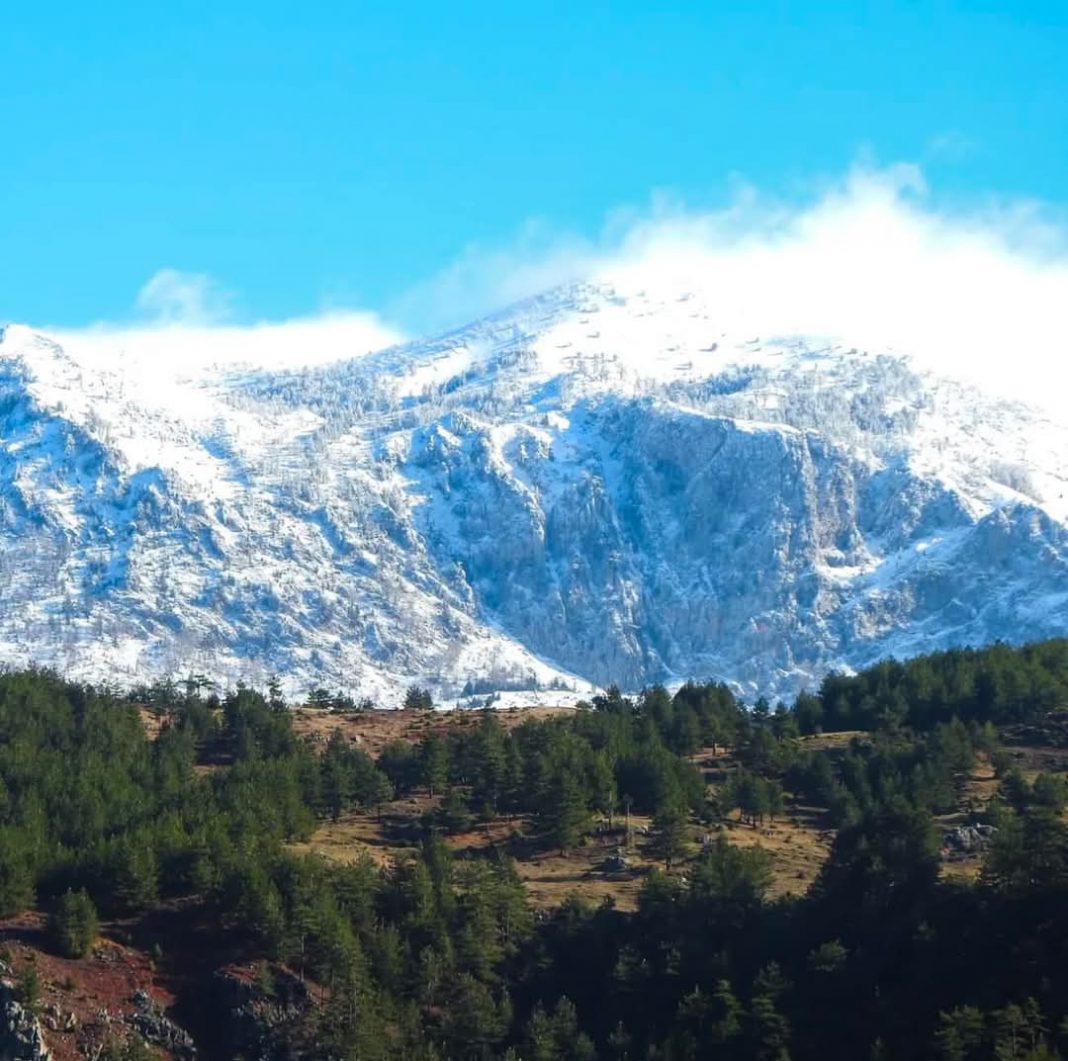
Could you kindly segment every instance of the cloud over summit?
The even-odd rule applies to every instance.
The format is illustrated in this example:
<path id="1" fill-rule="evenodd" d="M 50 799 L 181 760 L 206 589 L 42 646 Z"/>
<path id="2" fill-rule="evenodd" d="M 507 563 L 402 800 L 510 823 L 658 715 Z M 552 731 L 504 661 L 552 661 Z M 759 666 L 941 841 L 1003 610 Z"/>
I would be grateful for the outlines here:
<path id="1" fill-rule="evenodd" d="M 470 317 L 558 282 L 589 278 L 610 282 L 624 291 L 650 289 L 668 293 L 699 289 L 712 293 L 722 307 L 722 328 L 757 335 L 802 335 L 832 338 L 872 350 L 890 350 L 914 356 L 922 366 L 1024 399 L 1047 403 L 1053 388 L 1068 381 L 1068 226 L 1039 203 L 995 202 L 967 210 L 940 206 L 917 165 L 901 164 L 885 168 L 858 166 L 799 203 L 768 198 L 752 187 L 739 183 L 730 202 L 720 210 L 694 211 L 663 196 L 644 212 L 616 212 L 597 241 L 562 232 L 554 238 L 540 228 L 524 232 L 512 248 L 471 249 L 433 281 L 415 290 L 421 305 L 442 311 L 462 305 Z"/>
<path id="2" fill-rule="evenodd" d="M 153 359 L 252 363 L 266 368 L 318 363 L 357 356 L 427 330 L 459 324 L 562 282 L 585 279 L 603 280 L 621 287 L 710 291 L 722 307 L 722 328 L 762 335 L 798 334 L 834 338 L 869 349 L 890 349 L 915 356 L 925 366 L 1022 398 L 1045 402 L 1068 380 L 1068 225 L 1039 203 L 1011 201 L 958 210 L 940 205 L 917 165 L 858 166 L 799 201 L 776 199 L 740 182 L 727 205 L 713 210 L 694 210 L 664 194 L 642 210 L 622 209 L 610 214 L 597 238 L 560 230 L 545 222 L 528 222 L 509 245 L 466 248 L 438 275 L 415 285 L 386 308 L 393 325 L 373 309 L 328 311 L 293 320 L 237 323 L 230 317 L 234 300 L 208 276 L 161 268 L 137 295 L 134 321 L 102 324 L 60 335 L 73 343 L 136 349 Z"/>

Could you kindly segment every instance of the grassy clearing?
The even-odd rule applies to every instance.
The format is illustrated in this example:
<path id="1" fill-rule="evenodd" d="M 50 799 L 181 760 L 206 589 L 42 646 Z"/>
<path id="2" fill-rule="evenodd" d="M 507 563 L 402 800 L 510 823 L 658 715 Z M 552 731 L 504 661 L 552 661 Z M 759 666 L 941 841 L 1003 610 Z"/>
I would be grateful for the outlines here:
<path id="1" fill-rule="evenodd" d="M 854 730 L 829 733 L 814 734 L 797 738 L 798 742 L 802 748 L 808 751 L 820 751 L 833 752 L 846 750 L 853 740 L 871 741 L 871 734 L 865 731 Z"/>
<path id="2" fill-rule="evenodd" d="M 584 844 L 565 854 L 537 849 L 534 824 L 528 819 L 503 817 L 475 825 L 470 831 L 444 838 L 459 857 L 498 846 L 512 854 L 535 906 L 553 906 L 574 894 L 596 904 L 609 897 L 622 909 L 634 909 L 646 873 L 656 863 L 640 830 L 652 831 L 649 821 L 635 817 L 635 840 L 625 852 L 630 868 L 620 873 L 605 869 L 605 860 L 616 851 L 618 838 L 588 837 Z M 695 857 L 705 837 L 723 833 L 732 844 L 762 847 L 771 857 L 773 876 L 771 896 L 800 895 L 808 889 L 827 857 L 834 836 L 821 809 L 789 803 L 786 816 L 755 828 L 737 821 L 737 813 L 717 827 L 692 826 L 690 858 Z M 418 848 L 421 816 L 438 802 L 425 796 L 415 796 L 385 804 L 380 813 L 349 813 L 320 825 L 306 842 L 291 845 L 295 852 L 317 854 L 333 862 L 346 863 L 366 856 L 383 865 Z M 431 732 L 444 735 L 454 728 L 478 725 L 480 711 L 446 711 L 376 710 L 341 713 L 311 708 L 294 708 L 292 714 L 295 733 L 322 748 L 337 729 L 350 741 L 375 757 L 391 741 L 417 743 Z M 963 819 L 967 813 L 984 807 L 998 787 L 988 762 L 983 760 L 966 783 L 959 813 L 938 820 L 946 833 Z M 703 770 L 712 792 L 727 782 L 735 763 L 728 748 L 701 749 L 692 759 Z M 1068 753 L 1060 749 L 1013 748 L 1023 770 L 1032 775 L 1057 763 L 1063 770 Z M 805 750 L 835 754 L 844 751 L 853 740 L 871 736 L 855 730 L 798 738 Z M 499 711 L 495 717 L 509 730 L 528 720 L 549 718 L 575 709 L 549 706 Z M 975 875 L 977 859 L 943 863 L 947 875 Z M 158 734 L 159 719 L 146 707 L 141 715 L 149 735 Z M 685 873 L 685 859 L 675 871 Z"/>
<path id="3" fill-rule="evenodd" d="M 386 745 L 397 740 L 416 743 L 432 732 L 444 735 L 452 729 L 478 725 L 481 711 L 418 711 L 402 709 L 388 710 L 380 709 L 343 713 L 311 708 L 294 708 L 292 714 L 294 733 L 322 746 L 339 729 L 347 739 L 373 756 L 377 756 Z M 502 710 L 494 715 L 506 730 L 510 730 L 528 720 L 539 720 L 570 712 L 575 708 L 547 706 Z"/>
<path id="4" fill-rule="evenodd" d="M 655 864 L 663 868 L 653 851 L 651 818 L 632 814 L 629 844 L 620 817 L 612 833 L 602 821 L 584 841 L 567 852 L 545 849 L 538 841 L 536 823 L 526 816 L 497 818 L 475 824 L 470 830 L 443 838 L 459 858 L 497 847 L 512 856 L 535 907 L 552 907 L 575 895 L 595 905 L 609 898 L 622 910 L 635 909 L 644 878 Z M 672 868 L 672 873 L 685 875 L 688 862 L 697 856 L 704 841 L 721 834 L 738 846 L 760 846 L 770 855 L 773 875 L 771 896 L 800 895 L 811 885 L 828 854 L 833 837 L 821 809 L 791 804 L 785 816 L 755 828 L 739 821 L 736 814 L 719 826 L 692 825 L 689 830 L 689 854 Z M 368 856 L 380 865 L 413 852 L 418 847 L 422 815 L 438 804 L 438 799 L 419 794 L 389 803 L 378 813 L 348 813 L 338 820 L 321 824 L 307 842 L 293 845 L 294 851 L 318 854 L 331 861 L 344 863 Z M 693 758 L 710 780 L 710 791 L 726 782 L 733 764 L 728 751 L 707 749 Z M 419 731 L 404 727 L 403 720 L 394 720 L 389 739 Z M 618 869 L 612 859 L 618 852 L 625 856 L 627 868 Z"/>
<path id="5" fill-rule="evenodd" d="M 533 905 L 538 908 L 553 908 L 574 895 L 596 905 L 610 898 L 619 909 L 634 910 L 645 876 L 652 863 L 637 852 L 627 852 L 631 868 L 620 872 L 608 872 L 602 866 L 609 852 L 595 844 L 587 844 L 564 854 L 557 852 L 545 852 L 517 862 L 517 868 Z"/>
<path id="6" fill-rule="evenodd" d="M 801 895 L 808 890 L 829 855 L 835 832 L 827 827 L 824 810 L 792 804 L 784 817 L 754 828 L 737 820 L 736 814 L 725 823 L 724 832 L 730 843 L 743 847 L 758 846 L 768 853 L 772 862 L 772 883 L 769 893 L 772 898 Z"/>
<path id="7" fill-rule="evenodd" d="M 335 863 L 349 864 L 367 856 L 380 865 L 386 864 L 415 850 L 414 845 L 406 846 L 395 841 L 391 842 L 383 825 L 375 816 L 359 813 L 348 813 L 336 820 L 320 824 L 308 841 L 292 844 L 290 849 L 299 854 L 315 854 Z"/>

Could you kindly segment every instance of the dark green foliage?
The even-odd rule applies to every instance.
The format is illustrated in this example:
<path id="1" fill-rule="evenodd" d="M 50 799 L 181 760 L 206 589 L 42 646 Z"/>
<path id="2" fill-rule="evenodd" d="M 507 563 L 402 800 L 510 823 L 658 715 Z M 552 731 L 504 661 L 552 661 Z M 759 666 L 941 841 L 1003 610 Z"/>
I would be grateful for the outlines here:
<path id="1" fill-rule="evenodd" d="M 833 674 L 824 679 L 818 694 L 818 709 L 806 695 L 795 703 L 795 713 L 804 732 L 884 728 L 895 723 L 924 728 L 958 717 L 966 722 L 993 722 L 1000 725 L 1040 719 L 1051 712 L 1068 708 L 1068 639 L 1055 639 L 1017 649 L 1000 643 L 984 649 L 957 649 L 916 658 L 908 662 L 886 661 L 855 676 Z"/>
<path id="2" fill-rule="evenodd" d="M 687 849 L 686 836 L 687 814 L 686 807 L 678 796 L 669 794 L 664 797 L 656 812 L 653 823 L 654 833 L 654 845 L 657 855 L 664 860 L 666 868 L 670 870 L 672 862 L 681 858 Z"/>
<path id="3" fill-rule="evenodd" d="M 750 1056 L 759 1061 L 789 1061 L 790 1026 L 787 1020 L 778 1009 L 778 1001 L 788 987 L 776 962 L 772 962 L 760 970 L 754 982 L 754 995 L 750 1006 L 748 1034 Z"/>
<path id="4" fill-rule="evenodd" d="M 417 685 L 413 685 L 408 688 L 406 692 L 403 704 L 404 708 L 410 710 L 431 710 L 433 707 L 433 699 L 430 690 Z"/>
<path id="5" fill-rule="evenodd" d="M 472 827 L 474 820 L 466 795 L 458 788 L 451 788 L 445 796 L 439 808 L 432 816 L 432 820 L 447 832 L 452 834 L 465 832 Z"/>
<path id="6" fill-rule="evenodd" d="M 421 784 L 425 785 L 429 794 L 433 795 L 446 784 L 449 774 L 449 764 L 448 747 L 439 734 L 430 734 L 421 741 L 418 755 Z"/>
<path id="7" fill-rule="evenodd" d="M 961 1006 L 939 1016 L 939 1024 L 935 1037 L 935 1047 L 940 1061 L 964 1061 L 973 1056 L 984 1040 L 984 1021 L 982 1013 L 974 1006 Z"/>
<path id="8" fill-rule="evenodd" d="M 1068 783 L 1063 777 L 1059 777 L 1049 774 L 1040 774 L 1033 783 L 1031 795 L 1031 805 L 1043 808 L 1053 814 L 1061 814 L 1068 803 Z"/>
<path id="9" fill-rule="evenodd" d="M 1068 1046 L 1068 839 L 1064 781 L 1049 773 L 1028 783 L 1003 760 L 1001 795 L 986 815 L 993 827 L 981 880 L 969 886 L 939 880 L 934 816 L 955 809 L 978 751 L 998 757 L 1006 725 L 1054 731 L 1068 677 L 1063 642 L 944 654 L 825 682 L 818 696 L 799 697 L 792 711 L 760 701 L 750 714 L 722 684 L 686 684 L 673 695 L 656 687 L 631 700 L 614 688 L 574 715 L 506 730 L 491 711 L 448 733 L 386 748 L 376 762 L 336 733 L 317 754 L 295 736 L 281 697 L 241 688 L 219 700 L 197 681 L 138 691 L 164 725 L 158 741 L 147 741 L 130 700 L 38 672 L 0 675 L 0 911 L 14 912 L 41 901 L 57 951 L 79 954 L 95 934 L 93 908 L 130 918 L 172 896 L 194 905 L 215 940 L 260 963 L 257 981 L 281 1005 L 287 976 L 308 985 L 316 1004 L 286 1035 L 289 1056 L 428 1061 L 499 1058 L 818 1061 L 827 1058 L 1051 1058 Z M 535 918 L 513 865 L 497 851 L 454 857 L 436 832 L 467 828 L 482 814 L 529 815 L 544 843 L 566 848 L 582 843 L 595 812 L 611 818 L 621 806 L 655 816 L 651 847 L 673 872 L 650 871 L 633 915 L 575 900 Z M 755 826 L 782 811 L 785 791 L 826 812 L 837 831 L 830 857 L 807 896 L 769 902 L 770 860 L 761 849 L 709 838 L 698 855 L 687 844 L 692 817 L 711 817 L 704 778 L 687 756 L 711 745 L 730 747 L 741 762 L 717 810 L 738 807 Z M 344 867 L 292 854 L 288 842 L 306 837 L 318 819 L 381 805 L 395 790 L 436 796 L 423 833 L 412 827 L 410 855 L 383 869 L 366 859 Z M 794 733 L 847 726 L 869 732 L 834 753 L 809 751 Z M 23 993 L 34 995 L 33 965 L 20 968 Z M 194 767 L 205 761 L 220 768 L 203 777 Z"/>
<path id="10" fill-rule="evenodd" d="M 579 841 L 595 810 L 611 819 L 624 802 L 635 811 L 653 814 L 669 795 L 691 811 L 703 809 L 706 786 L 699 770 L 684 757 L 712 733 L 719 740 L 734 738 L 747 727 L 745 709 L 723 685 L 690 685 L 671 697 L 662 689 L 647 690 L 636 702 L 623 697 L 616 688 L 595 699 L 592 711 L 536 724 L 527 723 L 507 733 L 492 710 L 483 712 L 477 725 L 451 729 L 446 739 L 431 733 L 417 746 L 398 740 L 384 747 L 376 763 L 402 795 L 424 787 L 429 793 L 462 788 L 466 805 L 476 814 L 534 814 L 540 819 L 547 843 L 568 847 Z M 449 793 L 444 798 L 450 809 L 457 809 L 460 797 Z"/>
<path id="11" fill-rule="evenodd" d="M 36 1014 L 39 1008 L 42 990 L 40 977 L 35 962 L 30 961 L 23 965 L 15 978 L 14 986 L 17 999 L 31 1014 Z"/>
<path id="12" fill-rule="evenodd" d="M 997 817 L 997 829 L 987 856 L 984 872 L 985 878 L 992 886 L 1005 893 L 1030 894 L 1037 892 L 1059 892 L 1068 878 L 1068 826 L 1060 816 L 1045 806 L 1039 804 L 1026 807 L 1020 812 L 1005 811 Z"/>
<path id="13" fill-rule="evenodd" d="M 340 730 L 334 730 L 319 764 L 322 808 L 336 821 L 344 811 L 354 807 L 363 808 L 377 807 L 392 797 L 393 789 L 389 779 L 365 751 L 349 744 Z"/>
<path id="14" fill-rule="evenodd" d="M 90 952 L 99 932 L 99 924 L 96 910 L 88 894 L 83 890 L 66 892 L 58 901 L 49 918 L 48 932 L 52 945 L 62 956 L 70 958 L 82 958 Z"/>
<path id="15" fill-rule="evenodd" d="M 20 831 L 8 827 L 0 831 L 0 917 L 18 913 L 31 906 L 35 898 L 34 875 L 32 868 L 32 856 L 24 836 Z"/>
<path id="16" fill-rule="evenodd" d="M 930 813 L 946 813 L 956 806 L 959 785 L 969 773 L 979 746 L 979 735 L 955 720 L 947 724 L 938 724 L 927 732 L 896 729 L 877 733 L 874 737 L 855 741 L 831 762 L 826 755 L 795 751 L 785 777 L 790 787 L 807 801 L 829 808 L 831 818 L 840 826 L 855 823 L 866 810 L 900 800 Z M 743 795 L 749 795 L 757 808 L 762 800 L 752 796 L 751 790 L 760 785 L 748 777 Z M 778 802 L 773 791 L 769 793 L 773 805 Z M 741 805 L 736 793 L 734 805 Z"/>
<path id="17" fill-rule="evenodd" d="M 739 769 L 727 790 L 725 805 L 720 808 L 725 811 L 736 808 L 740 810 L 743 821 L 747 821 L 752 825 L 763 824 L 766 818 L 773 818 L 782 814 L 784 806 L 783 786 L 776 780 L 767 778 L 745 769 Z"/>
<path id="18" fill-rule="evenodd" d="M 545 790 L 543 811 L 541 816 L 544 831 L 550 845 L 565 851 L 574 846 L 580 839 L 588 823 L 588 813 L 582 791 L 576 778 L 568 770 L 560 770 L 549 780 Z"/>
<path id="19" fill-rule="evenodd" d="M 412 791 L 420 782 L 421 764 L 415 748 L 406 741 L 394 740 L 389 743 L 381 750 L 376 764 L 378 768 L 388 779 L 398 792 L 405 793 Z"/>
<path id="20" fill-rule="evenodd" d="M 724 837 L 720 837 L 703 851 L 694 868 L 691 889 L 693 896 L 710 910 L 715 910 L 719 918 L 748 913 L 762 904 L 771 881 L 771 859 L 760 847 L 740 847 L 729 844 Z"/>
<path id="21" fill-rule="evenodd" d="M 260 693 L 239 685 L 236 692 L 229 694 L 222 703 L 222 713 L 229 738 L 239 759 L 262 758 L 278 758 L 292 754 L 297 743 L 287 713 L 270 703 Z"/>
<path id="22" fill-rule="evenodd" d="M 102 1048 L 98 1056 L 100 1061 L 156 1061 L 158 1056 L 155 1050 L 140 1037 L 135 1034 L 125 1038 L 112 1038 Z"/>

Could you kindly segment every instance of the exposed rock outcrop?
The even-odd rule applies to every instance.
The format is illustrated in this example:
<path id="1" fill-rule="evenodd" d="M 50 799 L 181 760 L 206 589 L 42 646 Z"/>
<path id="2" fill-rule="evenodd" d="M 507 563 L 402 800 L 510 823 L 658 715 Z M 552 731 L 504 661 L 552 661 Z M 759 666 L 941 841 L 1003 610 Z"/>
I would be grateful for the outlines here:
<path id="1" fill-rule="evenodd" d="M 8 980 L 0 980 L 0 1061 L 48 1061 L 50 1054 L 46 1046 L 40 1022 L 37 1017 L 17 1000 L 14 986 Z"/>

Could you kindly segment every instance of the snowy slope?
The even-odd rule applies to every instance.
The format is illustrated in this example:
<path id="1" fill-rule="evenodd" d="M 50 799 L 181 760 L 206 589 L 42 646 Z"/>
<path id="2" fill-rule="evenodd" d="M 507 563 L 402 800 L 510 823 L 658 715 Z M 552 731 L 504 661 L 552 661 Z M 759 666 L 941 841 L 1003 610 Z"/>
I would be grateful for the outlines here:
<path id="1" fill-rule="evenodd" d="M 414 678 L 446 694 L 500 688 L 724 677 L 748 690 L 789 691 L 828 668 L 956 644 L 1063 634 L 1068 613 L 1068 423 L 945 378 L 895 352 L 858 350 L 831 339 L 727 334 L 713 292 L 665 290 L 633 276 L 562 288 L 446 335 L 315 368 L 270 371 L 194 356 L 155 363 L 96 339 L 64 348 L 21 327 L 9 327 L 0 343 L 0 660 L 49 663 L 77 675 L 121 681 L 200 670 L 230 682 L 287 674 L 296 689 L 320 682 L 387 698 Z M 310 364 L 315 352 L 297 349 L 291 362 Z"/>

